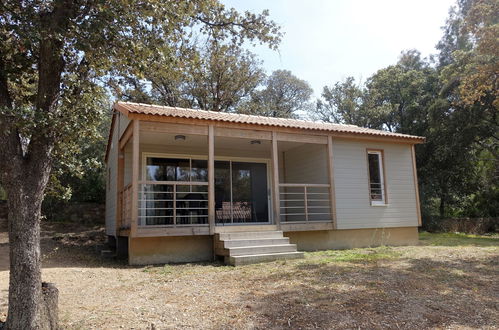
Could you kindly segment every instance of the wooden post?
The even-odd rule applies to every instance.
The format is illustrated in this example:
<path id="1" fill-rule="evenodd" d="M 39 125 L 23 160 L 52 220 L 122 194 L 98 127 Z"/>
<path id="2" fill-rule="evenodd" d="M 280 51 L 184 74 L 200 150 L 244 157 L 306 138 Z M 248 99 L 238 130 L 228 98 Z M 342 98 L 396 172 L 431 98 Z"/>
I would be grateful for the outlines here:
<path id="1" fill-rule="evenodd" d="M 208 133 L 208 186 L 208 213 L 209 229 L 210 235 L 213 235 L 215 231 L 215 188 L 214 165 L 215 167 L 214 160 L 215 153 L 214 146 L 214 126 L 209 124 Z"/>
<path id="2" fill-rule="evenodd" d="M 132 179 L 131 218 L 130 237 L 136 236 L 139 216 L 138 211 L 138 200 L 139 188 L 138 184 L 139 174 L 139 148 L 140 144 L 139 140 L 140 134 L 139 130 L 140 128 L 140 124 L 139 120 L 134 120 L 133 123 L 132 149 Z"/>
<path id="3" fill-rule="evenodd" d="M 117 181 L 117 198 L 116 221 L 116 236 L 119 236 L 119 231 L 122 226 L 123 218 L 123 199 L 124 177 L 124 154 L 122 149 L 118 150 L 117 174 L 116 183 Z"/>
<path id="4" fill-rule="evenodd" d="M 329 135 L 327 142 L 327 153 L 329 181 L 330 204 L 331 209 L 330 211 L 333 224 L 333 229 L 337 229 L 336 203 L 335 194 L 334 174 L 333 159 L 333 151 L 332 136 Z"/>
<path id="5" fill-rule="evenodd" d="M 272 146 L 271 150 L 272 162 L 272 175 L 273 209 L 274 221 L 278 229 L 280 229 L 280 198 L 279 175 L 279 162 L 277 132 L 272 131 Z"/>

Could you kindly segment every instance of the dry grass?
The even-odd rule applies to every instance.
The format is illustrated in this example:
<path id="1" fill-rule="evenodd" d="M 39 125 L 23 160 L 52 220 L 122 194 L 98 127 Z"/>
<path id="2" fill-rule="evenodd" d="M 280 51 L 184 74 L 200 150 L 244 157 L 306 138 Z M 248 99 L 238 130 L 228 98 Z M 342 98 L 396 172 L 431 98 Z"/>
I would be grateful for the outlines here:
<path id="1" fill-rule="evenodd" d="M 104 236 L 101 228 L 66 228 L 45 226 L 43 245 L 45 257 L 43 275 L 44 279 L 55 283 L 60 291 L 60 316 L 63 326 L 70 329 L 107 328 L 235 328 L 239 329 L 286 328 L 498 328 L 499 321 L 499 238 L 463 235 L 433 234 L 422 233 L 420 247 L 386 247 L 307 253 L 306 259 L 236 267 L 230 267 L 212 263 L 171 265 L 142 267 L 130 267 L 120 262 L 101 260 L 95 247 L 101 244 Z M 0 263 L 0 320 L 5 317 L 6 307 L 8 271 Z M 7 246 L 0 238 L 0 253 L 4 253 Z"/>

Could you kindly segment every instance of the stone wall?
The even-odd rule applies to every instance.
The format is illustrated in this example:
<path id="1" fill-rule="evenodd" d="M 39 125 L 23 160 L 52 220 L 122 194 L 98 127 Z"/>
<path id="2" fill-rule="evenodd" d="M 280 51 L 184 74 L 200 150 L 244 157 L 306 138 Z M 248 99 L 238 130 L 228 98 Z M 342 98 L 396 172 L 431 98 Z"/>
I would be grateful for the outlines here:
<path id="1" fill-rule="evenodd" d="M 50 221 L 75 222 L 89 224 L 95 223 L 96 224 L 101 224 L 105 223 L 105 205 L 98 203 L 66 203 L 68 204 L 63 204 L 56 208 L 46 209 L 42 212 L 46 219 Z"/>
<path id="2" fill-rule="evenodd" d="M 66 204 L 63 204 L 56 208 L 55 207 L 50 210 L 45 210 L 42 214 L 50 221 L 75 222 L 89 224 L 95 223 L 96 224 L 103 224 L 105 221 L 105 205 L 98 203 L 70 203 Z M 0 219 L 6 219 L 8 211 L 6 201 L 0 201 Z"/>

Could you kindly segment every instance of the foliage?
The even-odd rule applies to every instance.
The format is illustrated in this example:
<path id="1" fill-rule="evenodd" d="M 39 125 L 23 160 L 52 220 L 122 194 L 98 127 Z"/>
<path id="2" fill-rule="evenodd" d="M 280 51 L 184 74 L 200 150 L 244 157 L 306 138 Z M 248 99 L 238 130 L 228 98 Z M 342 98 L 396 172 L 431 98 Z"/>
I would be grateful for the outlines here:
<path id="1" fill-rule="evenodd" d="M 197 34 L 208 40 L 216 40 L 239 47 L 244 43 L 264 43 L 276 49 L 281 36 L 277 25 L 268 19 L 268 11 L 257 14 L 228 9 L 217 0 L 190 1 L 184 0 L 152 0 L 147 2 L 123 0 L 55 0 L 51 1 L 17 0 L 1 1 L 0 9 L 0 180 L 8 195 L 9 215 L 11 280 L 9 290 L 9 314 L 6 328 L 44 328 L 41 283 L 39 238 L 41 204 L 50 177 L 60 169 L 73 167 L 78 172 L 76 156 L 87 151 L 84 144 L 98 135 L 100 120 L 108 106 L 107 84 L 119 89 L 129 81 L 140 82 L 155 62 L 174 68 L 178 52 L 190 49 L 190 40 Z"/>
<path id="2" fill-rule="evenodd" d="M 322 99 L 317 100 L 316 108 L 311 110 L 313 110 L 312 117 L 317 120 L 327 122 L 356 125 L 364 127 L 375 128 L 381 128 L 381 124 L 380 119 L 375 118 L 372 109 L 368 109 L 365 103 L 365 91 L 361 85 L 356 83 L 354 77 L 348 77 L 342 82 L 338 82 L 332 87 L 324 86 L 322 94 Z"/>
<path id="3" fill-rule="evenodd" d="M 263 84 L 263 89 L 253 91 L 251 95 L 251 100 L 242 106 L 238 111 L 242 113 L 265 116 L 274 117 L 292 118 L 297 116 L 296 112 L 302 110 L 306 110 L 309 105 L 309 101 L 313 91 L 309 84 L 305 81 L 295 76 L 288 70 L 276 70 L 267 78 Z"/>
<path id="4" fill-rule="evenodd" d="M 499 120 L 497 108 L 498 85 L 497 80 L 497 53 L 498 24 L 497 20 L 498 2 L 491 0 L 458 0 L 457 5 L 450 10 L 442 39 L 437 46 L 439 51 L 437 64 L 431 59 L 422 59 L 417 50 L 404 51 L 396 64 L 379 70 L 362 85 L 349 78 L 330 87 L 326 87 L 311 116 L 326 121 L 385 129 L 390 131 L 423 136 L 427 137 L 426 144 L 416 146 L 420 190 L 424 222 L 428 224 L 446 217 L 496 217 L 499 211 Z"/>

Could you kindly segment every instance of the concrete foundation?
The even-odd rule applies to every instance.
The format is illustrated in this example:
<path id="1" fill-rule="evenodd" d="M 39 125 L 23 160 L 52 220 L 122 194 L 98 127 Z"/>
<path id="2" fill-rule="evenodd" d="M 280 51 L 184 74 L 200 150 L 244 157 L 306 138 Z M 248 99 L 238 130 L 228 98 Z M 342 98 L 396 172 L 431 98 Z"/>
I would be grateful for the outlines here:
<path id="1" fill-rule="evenodd" d="M 129 240 L 129 265 L 139 265 L 158 264 L 182 262 L 191 262 L 208 261 L 213 260 L 213 236 L 171 236 L 167 237 L 155 237 L 133 238 Z"/>
<path id="2" fill-rule="evenodd" d="M 208 261 L 213 260 L 213 236 L 179 236 L 157 237 L 145 237 L 128 239 L 128 237 L 117 237 L 117 254 L 120 255 L 120 246 L 123 254 L 126 245 L 130 265 L 140 265 Z M 404 245 L 418 245 L 418 227 L 401 227 L 394 228 L 360 229 L 315 231 L 285 232 L 284 236 L 289 237 L 290 243 L 297 244 L 298 251 L 311 251 L 333 249 L 342 249 L 366 247 L 373 247 L 383 245 L 397 246 Z"/>
<path id="3" fill-rule="evenodd" d="M 292 244 L 297 244 L 299 251 L 311 251 L 333 249 L 343 249 L 367 247 L 371 247 L 383 245 L 397 246 L 408 245 L 414 245 L 418 244 L 418 227 L 399 227 L 397 228 L 354 229 L 342 230 L 317 231 L 285 232 L 284 236 L 289 237 Z"/>

